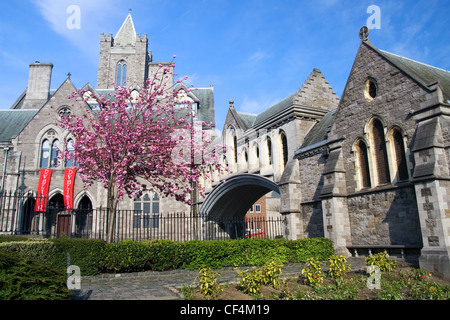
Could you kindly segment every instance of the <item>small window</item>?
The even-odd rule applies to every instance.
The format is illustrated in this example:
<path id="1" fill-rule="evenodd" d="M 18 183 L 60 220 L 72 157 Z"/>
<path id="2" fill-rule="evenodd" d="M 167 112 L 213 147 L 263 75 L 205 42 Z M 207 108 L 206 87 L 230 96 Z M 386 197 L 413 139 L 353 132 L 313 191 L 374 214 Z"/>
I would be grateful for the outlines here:
<path id="1" fill-rule="evenodd" d="M 371 78 L 370 78 L 366 81 L 365 85 L 364 94 L 365 99 L 370 102 L 375 100 L 374 99 L 376 98 L 378 89 L 377 83 L 375 79 Z"/>
<path id="2" fill-rule="evenodd" d="M 255 204 L 255 212 L 257 213 L 261 213 L 261 205 L 259 204 Z"/>

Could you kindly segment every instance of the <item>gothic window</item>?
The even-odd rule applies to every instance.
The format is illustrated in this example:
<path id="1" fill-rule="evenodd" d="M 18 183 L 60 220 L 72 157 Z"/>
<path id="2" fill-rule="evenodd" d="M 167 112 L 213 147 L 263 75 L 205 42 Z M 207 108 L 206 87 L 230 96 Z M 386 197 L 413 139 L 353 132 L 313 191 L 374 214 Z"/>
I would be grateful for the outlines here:
<path id="1" fill-rule="evenodd" d="M 281 134 L 282 156 L 282 162 L 284 166 L 285 166 L 288 160 L 288 147 L 286 135 L 283 131 Z"/>
<path id="2" fill-rule="evenodd" d="M 388 163 L 385 137 L 383 124 L 378 120 L 374 120 L 372 124 L 373 147 L 374 157 L 375 162 L 378 181 L 378 184 L 386 184 L 390 182 L 390 177 Z"/>
<path id="3" fill-rule="evenodd" d="M 71 139 L 70 138 L 67 142 L 66 148 L 69 152 L 73 154 L 74 149 L 73 144 L 73 140 Z M 68 160 L 66 160 L 65 167 L 68 168 L 72 168 L 74 165 L 74 160 L 72 159 Z"/>
<path id="4" fill-rule="evenodd" d="M 160 210 L 159 206 L 160 204 L 160 200 L 157 194 L 149 193 L 140 198 L 136 198 L 134 201 L 134 211 L 133 228 L 142 228 L 146 229 L 151 228 L 159 228 L 159 216 Z"/>
<path id="5" fill-rule="evenodd" d="M 408 173 L 407 169 L 405 149 L 404 145 L 403 136 L 398 130 L 394 130 L 392 137 L 393 146 L 395 158 L 395 168 L 393 168 L 397 171 L 398 179 L 399 181 L 403 181 L 408 179 Z"/>
<path id="6" fill-rule="evenodd" d="M 50 151 L 50 144 L 48 140 L 46 139 L 42 142 L 41 149 L 41 156 L 40 167 L 43 168 L 48 168 L 49 163 Z"/>
<path id="7" fill-rule="evenodd" d="M 228 135 L 227 139 L 232 146 L 231 149 L 232 147 L 233 157 L 234 163 L 237 163 L 238 158 L 237 145 L 237 138 L 236 131 L 234 127 L 230 125 L 228 129 Z"/>
<path id="8" fill-rule="evenodd" d="M 244 161 L 244 167 L 247 168 L 248 168 L 248 154 L 246 149 L 244 149 L 243 159 Z"/>
<path id="9" fill-rule="evenodd" d="M 356 149 L 359 175 L 360 185 L 361 188 L 367 188 L 371 187 L 370 173 L 369 169 L 369 165 L 367 147 L 365 143 L 361 140 L 359 140 L 356 145 Z"/>
<path id="10" fill-rule="evenodd" d="M 58 163 L 58 158 L 57 160 L 59 148 L 59 141 L 60 140 L 56 139 L 54 140 L 53 140 L 50 157 L 50 168 L 56 168 Z"/>
<path id="11" fill-rule="evenodd" d="M 126 84 L 127 72 L 127 65 L 125 61 L 123 60 L 121 60 L 117 65 L 117 72 L 116 81 L 116 85 L 120 86 L 124 86 Z"/>
<path id="12" fill-rule="evenodd" d="M 273 164 L 272 163 L 272 145 L 271 140 L 268 136 L 267 140 L 267 144 L 268 156 L 269 165 Z"/>

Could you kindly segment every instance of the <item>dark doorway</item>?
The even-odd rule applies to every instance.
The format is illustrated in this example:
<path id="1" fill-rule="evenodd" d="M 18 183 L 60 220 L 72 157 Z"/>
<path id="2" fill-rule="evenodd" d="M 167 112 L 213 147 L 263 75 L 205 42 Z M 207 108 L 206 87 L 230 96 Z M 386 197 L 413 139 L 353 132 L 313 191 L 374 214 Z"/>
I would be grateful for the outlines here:
<path id="1" fill-rule="evenodd" d="M 34 210 L 35 206 L 36 200 L 32 195 L 28 196 L 25 196 L 24 201 L 23 209 L 23 213 L 22 228 L 21 233 L 26 235 L 33 234 L 38 234 L 38 215 L 39 213 Z"/>
<path id="2" fill-rule="evenodd" d="M 92 216 L 93 212 L 92 207 L 92 202 L 86 194 L 80 201 L 76 210 L 75 216 L 76 232 L 76 236 L 85 238 L 88 237 L 92 230 Z"/>

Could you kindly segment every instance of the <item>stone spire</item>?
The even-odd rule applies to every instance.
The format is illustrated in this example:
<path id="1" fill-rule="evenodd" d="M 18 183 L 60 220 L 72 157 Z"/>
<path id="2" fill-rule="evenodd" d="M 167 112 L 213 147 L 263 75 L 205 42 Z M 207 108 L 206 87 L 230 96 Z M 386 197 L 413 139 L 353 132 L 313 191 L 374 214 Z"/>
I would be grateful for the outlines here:
<path id="1" fill-rule="evenodd" d="M 131 9 L 130 11 L 121 27 L 117 33 L 116 37 L 114 39 L 114 45 L 117 46 L 135 46 L 136 42 L 136 32 L 133 21 L 131 15 Z"/>

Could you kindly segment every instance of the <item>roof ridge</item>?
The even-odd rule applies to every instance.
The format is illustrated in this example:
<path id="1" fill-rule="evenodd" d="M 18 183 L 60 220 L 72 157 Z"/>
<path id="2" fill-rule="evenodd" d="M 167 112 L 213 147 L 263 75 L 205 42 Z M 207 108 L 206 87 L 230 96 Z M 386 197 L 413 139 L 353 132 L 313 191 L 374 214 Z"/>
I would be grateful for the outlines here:
<path id="1" fill-rule="evenodd" d="M 385 54 L 392 55 L 399 58 L 408 60 L 412 62 L 416 63 L 442 71 L 446 72 L 450 74 L 450 71 L 445 69 L 441 68 L 428 64 L 412 59 L 407 57 L 403 56 L 390 52 L 381 49 L 377 49 L 380 51 Z"/>

